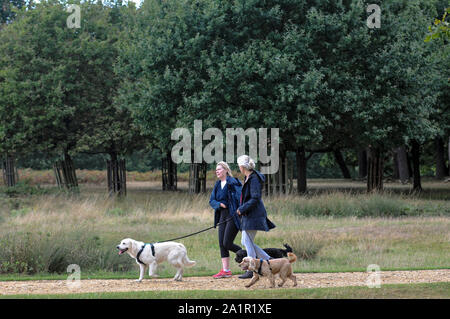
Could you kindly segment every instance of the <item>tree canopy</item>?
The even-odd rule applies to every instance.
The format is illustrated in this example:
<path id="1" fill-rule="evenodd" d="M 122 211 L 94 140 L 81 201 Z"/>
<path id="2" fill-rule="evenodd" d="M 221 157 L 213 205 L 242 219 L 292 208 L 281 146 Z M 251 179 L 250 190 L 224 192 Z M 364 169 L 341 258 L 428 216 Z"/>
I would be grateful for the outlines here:
<path id="1" fill-rule="evenodd" d="M 444 8 L 444 2 L 439 0 L 372 1 L 381 7 L 381 27 L 369 28 L 367 24 L 367 4 L 358 0 L 333 1 L 323 0 L 237 0 L 232 2 L 216 0 L 146 0 L 138 9 L 132 3 L 125 5 L 120 1 L 110 3 L 97 1 L 79 2 L 82 18 L 80 28 L 68 28 L 67 2 L 48 0 L 19 10 L 17 16 L 1 28 L 0 36 L 0 152 L 21 153 L 36 151 L 58 154 L 72 152 L 122 154 L 153 146 L 167 155 L 173 145 L 171 134 L 176 127 L 192 128 L 194 120 L 203 120 L 203 127 L 228 128 L 279 128 L 281 151 L 311 152 L 370 147 L 385 152 L 401 145 L 420 145 L 438 136 L 444 137 L 449 135 L 448 81 L 449 49 L 448 42 L 424 41 L 430 31 L 437 32 L 446 26 L 445 16 L 433 24 Z"/>

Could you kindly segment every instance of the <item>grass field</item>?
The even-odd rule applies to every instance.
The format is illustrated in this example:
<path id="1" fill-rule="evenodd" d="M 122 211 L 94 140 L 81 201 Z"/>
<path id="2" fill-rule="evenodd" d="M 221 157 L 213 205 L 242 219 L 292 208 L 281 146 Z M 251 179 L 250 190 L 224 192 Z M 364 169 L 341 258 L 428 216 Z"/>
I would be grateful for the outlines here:
<path id="1" fill-rule="evenodd" d="M 385 298 L 388 299 L 433 299 L 450 298 L 450 283 L 430 283 L 428 284 L 419 284 L 383 285 L 379 288 L 355 287 L 318 288 L 300 289 L 268 289 L 264 290 L 238 291 L 233 290 L 227 291 L 200 290 L 194 291 L 147 291 L 139 292 L 95 293 L 54 295 L 20 295 L 0 296 L 0 298 L 7 299 L 15 299 L 19 298 L 26 299 L 259 299 L 276 299 L 280 298 L 289 299 L 381 299 Z"/>
<path id="2" fill-rule="evenodd" d="M 122 199 L 108 197 L 102 185 L 81 185 L 79 195 L 60 194 L 56 192 L 14 197 L 0 196 L 0 264 L 0 280 L 27 278 L 57 278 L 66 274 L 67 264 L 80 264 L 82 278 L 132 278 L 136 277 L 137 265 L 129 256 L 118 256 L 115 247 L 122 238 L 128 237 L 147 242 L 154 242 L 188 234 L 213 225 L 213 213 L 208 203 L 210 194 L 192 195 L 182 191 L 174 192 L 163 192 L 159 190 L 160 185 L 155 183 L 131 182 L 129 186 L 128 196 Z M 259 232 L 256 238 L 257 244 L 263 247 L 282 247 L 282 243 L 289 243 L 300 258 L 294 265 L 294 272 L 307 272 L 365 271 L 368 265 L 377 264 L 383 270 L 450 268 L 450 203 L 447 199 L 450 195 L 450 184 L 441 182 L 424 182 L 425 193 L 419 194 L 409 194 L 405 185 L 390 183 L 386 185 L 387 190 L 382 194 L 364 194 L 364 182 L 324 181 L 309 181 L 311 192 L 305 196 L 270 197 L 264 200 L 270 218 L 278 227 L 268 233 Z M 197 266 L 186 270 L 186 276 L 215 274 L 221 267 L 216 231 L 214 229 L 180 241 L 187 247 L 190 259 L 197 261 Z M 172 277 L 175 271 L 169 266 L 162 264 L 158 271 L 162 277 Z M 240 272 L 237 266 L 233 261 L 232 272 Z M 234 242 L 240 243 L 240 234 Z"/>

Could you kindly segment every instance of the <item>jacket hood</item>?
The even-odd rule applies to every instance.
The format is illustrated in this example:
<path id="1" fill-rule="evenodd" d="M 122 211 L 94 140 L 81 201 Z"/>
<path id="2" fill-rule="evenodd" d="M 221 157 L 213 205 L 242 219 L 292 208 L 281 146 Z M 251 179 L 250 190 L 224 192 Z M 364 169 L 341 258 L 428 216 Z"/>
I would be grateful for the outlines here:
<path id="1" fill-rule="evenodd" d="M 242 184 L 239 180 L 239 179 L 229 176 L 228 177 L 227 175 L 226 180 L 229 185 L 235 185 L 242 186 Z"/>
<path id="2" fill-rule="evenodd" d="M 253 170 L 253 171 L 255 174 L 261 181 L 263 184 L 265 181 L 265 176 L 263 174 L 256 170 Z M 250 176 L 253 175 L 252 173 Z"/>

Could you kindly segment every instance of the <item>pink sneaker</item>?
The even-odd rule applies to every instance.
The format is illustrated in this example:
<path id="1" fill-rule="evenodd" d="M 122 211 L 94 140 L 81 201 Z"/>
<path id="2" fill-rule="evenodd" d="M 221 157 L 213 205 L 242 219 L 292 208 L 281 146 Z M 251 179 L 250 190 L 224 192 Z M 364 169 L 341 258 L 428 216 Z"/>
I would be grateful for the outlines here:
<path id="1" fill-rule="evenodd" d="M 230 271 L 225 271 L 222 269 L 221 268 L 220 272 L 215 275 L 213 275 L 213 278 L 217 279 L 222 278 L 227 278 L 232 276 L 232 272 Z"/>

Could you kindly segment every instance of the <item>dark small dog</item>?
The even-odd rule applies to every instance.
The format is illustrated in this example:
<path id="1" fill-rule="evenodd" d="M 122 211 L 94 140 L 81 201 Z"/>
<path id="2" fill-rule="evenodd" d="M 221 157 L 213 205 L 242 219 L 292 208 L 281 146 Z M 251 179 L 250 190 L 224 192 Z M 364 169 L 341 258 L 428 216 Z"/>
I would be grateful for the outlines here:
<path id="1" fill-rule="evenodd" d="M 292 252 L 292 248 L 287 244 L 283 244 L 286 249 L 272 248 L 267 248 L 263 249 L 269 256 L 275 259 L 276 258 L 280 258 L 287 257 L 287 252 Z M 237 263 L 241 263 L 244 257 L 247 257 L 247 251 L 242 249 L 238 251 L 237 250 L 235 260 Z"/>

